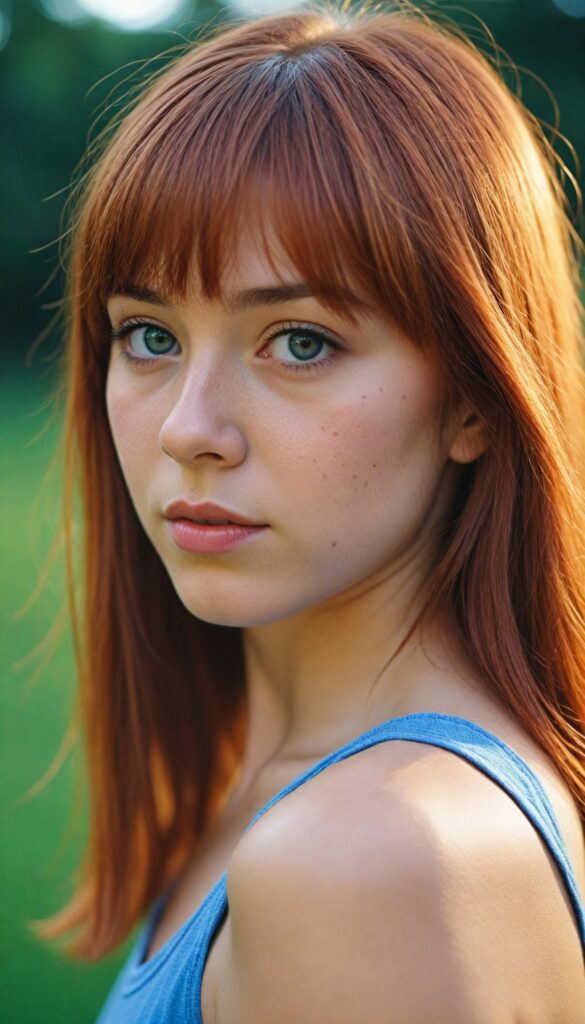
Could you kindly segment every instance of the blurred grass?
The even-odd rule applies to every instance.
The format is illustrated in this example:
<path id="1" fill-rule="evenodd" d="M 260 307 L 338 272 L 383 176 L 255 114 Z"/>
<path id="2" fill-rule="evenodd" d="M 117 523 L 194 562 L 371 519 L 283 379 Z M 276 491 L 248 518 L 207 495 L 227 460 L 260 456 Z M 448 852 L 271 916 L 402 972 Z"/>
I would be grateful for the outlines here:
<path id="1" fill-rule="evenodd" d="M 48 411 L 40 409 L 47 396 L 47 384 L 27 378 L 22 372 L 4 380 L 0 408 L 0 426 L 3 437 L 0 552 L 3 585 L 0 589 L 0 655 L 3 684 L 0 694 L 2 737 L 0 760 L 0 808 L 3 841 L 0 855 L 3 884 L 1 950 L 5 984 L 0 999 L 0 1020 L 16 1024 L 92 1024 L 130 947 L 131 937 L 120 952 L 97 965 L 81 965 L 64 959 L 56 944 L 39 943 L 27 928 L 27 919 L 41 918 L 57 911 L 71 892 L 69 883 L 80 856 L 86 827 L 85 812 L 76 811 L 74 775 L 80 769 L 80 756 L 69 754 L 56 776 L 36 795 L 24 800 L 26 793 L 50 767 L 67 727 L 74 696 L 74 662 L 70 633 L 65 630 L 52 658 L 42 672 L 43 654 L 30 658 L 54 620 L 65 598 L 62 552 L 54 566 L 45 589 L 24 615 L 21 611 L 33 591 L 53 538 L 59 509 L 59 478 L 44 488 L 42 482 L 57 442 L 58 421 L 50 424 Z"/>

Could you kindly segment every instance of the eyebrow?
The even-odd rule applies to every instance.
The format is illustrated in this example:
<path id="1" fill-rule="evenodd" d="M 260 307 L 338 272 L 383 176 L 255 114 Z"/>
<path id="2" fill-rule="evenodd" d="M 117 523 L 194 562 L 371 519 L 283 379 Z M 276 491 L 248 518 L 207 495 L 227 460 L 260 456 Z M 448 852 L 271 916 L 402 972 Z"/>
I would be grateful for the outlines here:
<path id="1" fill-rule="evenodd" d="M 244 290 L 226 298 L 227 305 L 232 313 L 239 313 L 261 305 L 275 305 L 289 300 L 310 297 L 315 297 L 309 286 L 301 282 L 282 285 L 252 288 Z M 150 289 L 126 284 L 121 290 L 113 293 L 117 296 L 132 298 L 163 307 L 168 307 L 172 305 L 172 300 Z M 344 288 L 341 292 L 350 305 L 365 312 L 375 312 L 374 307 L 353 292 Z"/>

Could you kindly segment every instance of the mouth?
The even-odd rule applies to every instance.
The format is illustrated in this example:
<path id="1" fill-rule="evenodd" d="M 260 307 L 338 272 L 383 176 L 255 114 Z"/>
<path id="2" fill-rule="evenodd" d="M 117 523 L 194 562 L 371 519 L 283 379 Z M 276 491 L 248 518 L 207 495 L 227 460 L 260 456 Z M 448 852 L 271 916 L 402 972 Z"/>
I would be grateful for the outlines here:
<path id="1" fill-rule="evenodd" d="M 164 510 L 165 517 L 172 520 L 183 520 L 192 522 L 201 526 L 216 527 L 238 526 L 243 527 L 259 527 L 268 525 L 249 518 L 232 509 L 207 501 L 195 503 L 187 499 L 178 499 L 169 503 Z"/>
<path id="2" fill-rule="evenodd" d="M 251 525 L 227 521 L 219 522 L 198 522 L 186 517 L 177 517 L 169 521 L 170 532 L 173 542 L 180 548 L 191 553 L 208 554 L 226 552 L 262 534 L 269 527 L 262 525 Z"/>

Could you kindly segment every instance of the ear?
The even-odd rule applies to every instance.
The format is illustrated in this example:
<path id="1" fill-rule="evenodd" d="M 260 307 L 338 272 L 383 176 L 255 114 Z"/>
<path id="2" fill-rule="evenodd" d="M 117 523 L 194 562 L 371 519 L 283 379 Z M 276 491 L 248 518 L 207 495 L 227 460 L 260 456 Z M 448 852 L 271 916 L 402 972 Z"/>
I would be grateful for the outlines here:
<path id="1" fill-rule="evenodd" d="M 486 450 L 488 443 L 484 423 L 476 413 L 466 408 L 459 417 L 454 428 L 454 433 L 448 455 L 454 461 L 458 463 L 469 463 L 475 460 Z"/>

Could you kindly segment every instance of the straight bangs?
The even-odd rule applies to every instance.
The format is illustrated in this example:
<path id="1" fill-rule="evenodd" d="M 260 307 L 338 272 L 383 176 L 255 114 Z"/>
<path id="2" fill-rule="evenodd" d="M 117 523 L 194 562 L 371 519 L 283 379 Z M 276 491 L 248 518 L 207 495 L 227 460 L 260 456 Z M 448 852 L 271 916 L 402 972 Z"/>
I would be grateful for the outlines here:
<path id="1" fill-rule="evenodd" d="M 194 286 L 206 300 L 221 299 L 224 276 L 236 254 L 242 231 L 252 229 L 277 278 L 279 274 L 273 258 L 284 256 L 323 304 L 355 324 L 355 313 L 379 311 L 420 347 L 438 341 L 448 313 L 442 314 L 438 287 L 432 287 L 424 241 L 430 222 L 413 198 L 415 177 L 429 175 L 415 142 L 408 112 L 384 79 L 367 68 L 341 31 L 336 33 L 325 16 L 295 16 L 296 35 L 305 39 L 296 53 L 284 18 L 277 21 L 288 40 L 287 53 L 279 53 L 277 44 L 254 47 L 255 57 L 236 63 L 232 49 L 215 42 L 186 55 L 159 81 L 127 119 L 124 130 L 105 153 L 84 216 L 82 245 L 78 248 L 78 283 L 98 321 L 105 327 L 107 296 L 119 291 L 151 289 L 180 302 Z"/>

